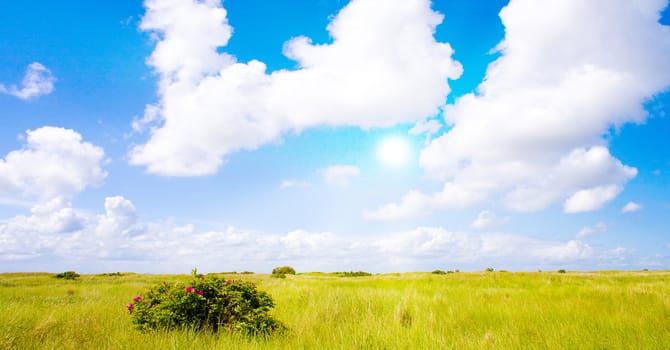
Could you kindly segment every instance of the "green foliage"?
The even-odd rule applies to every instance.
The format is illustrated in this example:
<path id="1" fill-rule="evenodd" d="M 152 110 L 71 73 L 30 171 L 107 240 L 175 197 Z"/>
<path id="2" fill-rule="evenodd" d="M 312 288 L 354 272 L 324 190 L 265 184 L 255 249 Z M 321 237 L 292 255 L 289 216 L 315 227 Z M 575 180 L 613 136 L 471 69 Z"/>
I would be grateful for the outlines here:
<path id="1" fill-rule="evenodd" d="M 59 278 L 69 280 L 76 280 L 80 275 L 74 271 L 65 271 L 65 272 L 55 275 L 56 278 Z"/>
<path id="2" fill-rule="evenodd" d="M 198 274 L 194 269 L 192 282 L 186 284 L 179 282 L 174 283 L 164 282 L 154 286 L 146 293 L 137 295 L 127 307 L 135 325 L 139 330 L 182 329 L 224 331 L 252 336 L 267 336 L 286 330 L 283 324 L 269 315 L 269 311 L 275 306 L 270 295 L 263 291 L 259 291 L 254 283 L 238 280 L 233 281 L 211 275 L 205 276 Z"/>
<path id="3" fill-rule="evenodd" d="M 556 272 L 561 273 L 566 273 L 566 270 L 564 269 L 560 269 Z"/>
<path id="4" fill-rule="evenodd" d="M 446 272 L 442 270 L 437 269 L 431 272 L 433 274 L 443 275 L 447 273 Z"/>
<path id="5" fill-rule="evenodd" d="M 343 272 L 337 273 L 339 276 L 344 277 L 360 277 L 371 276 L 372 274 L 367 272 L 361 271 L 352 271 L 348 272 Z"/>
<path id="6" fill-rule="evenodd" d="M 111 273 L 103 273 L 99 274 L 99 276 L 112 277 L 119 277 L 123 275 L 122 273 L 118 272 L 113 272 Z"/>
<path id="7" fill-rule="evenodd" d="M 283 274 L 285 275 L 289 274 L 294 275 L 296 274 L 296 272 L 294 268 L 290 266 L 283 266 L 281 267 L 276 267 L 276 268 L 272 270 L 272 274 L 275 275 L 279 275 Z"/>
<path id="8" fill-rule="evenodd" d="M 495 270 L 491 267 L 487 267 L 489 268 L 486 268 L 486 272 L 492 272 Z"/>

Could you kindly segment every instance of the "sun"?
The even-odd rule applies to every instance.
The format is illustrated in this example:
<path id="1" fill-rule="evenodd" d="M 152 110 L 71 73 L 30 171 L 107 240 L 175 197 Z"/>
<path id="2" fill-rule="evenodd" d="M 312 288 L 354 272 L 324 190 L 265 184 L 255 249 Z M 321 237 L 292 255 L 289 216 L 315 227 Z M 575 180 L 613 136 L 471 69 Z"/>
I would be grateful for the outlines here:
<path id="1" fill-rule="evenodd" d="M 401 167 L 407 164 L 410 158 L 410 153 L 411 147 L 409 143 L 405 138 L 397 136 L 390 136 L 380 141 L 377 146 L 377 154 L 378 158 L 384 165 L 392 167 Z"/>

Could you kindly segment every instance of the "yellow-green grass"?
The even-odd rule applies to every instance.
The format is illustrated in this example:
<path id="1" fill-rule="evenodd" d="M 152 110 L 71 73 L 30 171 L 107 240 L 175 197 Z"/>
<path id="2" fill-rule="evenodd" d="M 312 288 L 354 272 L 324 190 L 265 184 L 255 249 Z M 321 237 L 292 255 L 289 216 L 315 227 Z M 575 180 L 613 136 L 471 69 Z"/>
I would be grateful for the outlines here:
<path id="1" fill-rule="evenodd" d="M 252 280 L 272 295 L 277 305 L 272 314 L 291 329 L 287 335 L 266 340 L 244 338 L 228 334 L 214 334 L 185 330 L 168 332 L 142 333 L 133 328 L 125 306 L 137 294 L 162 281 L 189 280 L 188 275 L 144 275 L 128 273 L 121 276 L 84 275 L 75 281 L 55 279 L 52 274 L 30 273 L 0 274 L 0 349 L 670 349 L 670 271 L 649 272 L 523 273 L 498 272 L 437 275 L 427 273 L 407 273 L 345 278 L 324 274 L 305 274 L 278 279 L 263 275 L 229 275 L 230 278 Z"/>

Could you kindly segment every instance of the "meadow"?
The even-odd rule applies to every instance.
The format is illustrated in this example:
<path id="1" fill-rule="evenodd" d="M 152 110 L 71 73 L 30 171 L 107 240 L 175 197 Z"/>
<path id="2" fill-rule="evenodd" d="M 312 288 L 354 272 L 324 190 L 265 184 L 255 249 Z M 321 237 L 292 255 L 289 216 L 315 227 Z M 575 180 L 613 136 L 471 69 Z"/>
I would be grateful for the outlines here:
<path id="1" fill-rule="evenodd" d="M 133 328 L 126 306 L 135 295 L 162 281 L 188 280 L 190 275 L 156 275 L 124 273 L 120 276 L 98 275 L 83 275 L 77 280 L 55 279 L 51 273 L 0 273 L 0 349 L 670 349 L 670 271 L 623 272 L 604 271 L 600 272 L 535 272 L 523 273 L 501 272 L 474 272 L 439 275 L 428 273 L 385 274 L 362 277 L 339 277 L 332 274 L 316 273 L 301 274 L 280 279 L 263 274 L 229 275 L 231 279 L 247 279 L 271 294 L 277 304 L 272 314 L 291 328 L 287 334 L 267 339 L 252 339 L 226 333 L 217 334 L 188 330 L 142 333 Z"/>

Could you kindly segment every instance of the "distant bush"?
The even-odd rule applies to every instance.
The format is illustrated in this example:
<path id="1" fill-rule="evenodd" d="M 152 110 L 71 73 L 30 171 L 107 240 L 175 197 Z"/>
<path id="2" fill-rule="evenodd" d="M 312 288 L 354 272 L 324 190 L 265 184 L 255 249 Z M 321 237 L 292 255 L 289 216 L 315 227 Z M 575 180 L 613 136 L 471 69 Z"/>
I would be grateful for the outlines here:
<path id="1" fill-rule="evenodd" d="M 275 305 L 270 295 L 263 291 L 258 291 L 254 282 L 234 281 L 211 275 L 204 276 L 194 273 L 192 281 L 188 284 L 164 282 L 153 287 L 147 293 L 139 294 L 126 306 L 131 316 L 133 324 L 142 331 L 167 330 L 185 328 L 190 329 L 234 332 L 250 336 L 267 336 L 282 332 L 287 328 L 268 314 Z"/>
<path id="2" fill-rule="evenodd" d="M 65 271 L 67 272 L 60 273 L 54 276 L 57 278 L 59 278 L 69 280 L 76 280 L 80 275 L 74 271 Z"/>
<path id="3" fill-rule="evenodd" d="M 296 273 L 295 269 L 293 267 L 289 266 L 280 266 L 282 267 L 277 267 L 272 270 L 272 274 L 271 277 L 276 278 L 286 278 L 286 275 L 290 274 L 291 275 L 295 275 Z"/>
<path id="4" fill-rule="evenodd" d="M 244 271 L 240 272 L 240 274 L 255 274 L 254 272 L 250 271 Z"/>
<path id="5" fill-rule="evenodd" d="M 556 272 L 561 273 L 566 273 L 566 270 L 564 269 L 560 269 Z"/>
<path id="6" fill-rule="evenodd" d="M 342 277 L 360 277 L 371 276 L 372 274 L 367 272 L 361 271 L 351 271 L 349 272 L 345 272 L 337 273 Z"/>
<path id="7" fill-rule="evenodd" d="M 288 274 L 295 275 L 296 273 L 295 269 L 293 267 L 289 266 L 283 266 L 281 267 L 276 267 L 276 268 L 272 270 L 272 274 L 282 274 L 286 275 Z"/>
<path id="8" fill-rule="evenodd" d="M 102 273 L 98 275 L 100 276 L 113 277 L 117 277 L 122 276 L 122 273 L 118 272 L 113 272 L 111 273 Z"/>
<path id="9" fill-rule="evenodd" d="M 447 273 L 446 272 L 442 270 L 437 269 L 431 272 L 433 274 L 443 275 Z"/>
<path id="10" fill-rule="evenodd" d="M 487 267 L 489 268 L 486 268 L 486 272 L 492 272 L 495 270 L 491 267 Z"/>

